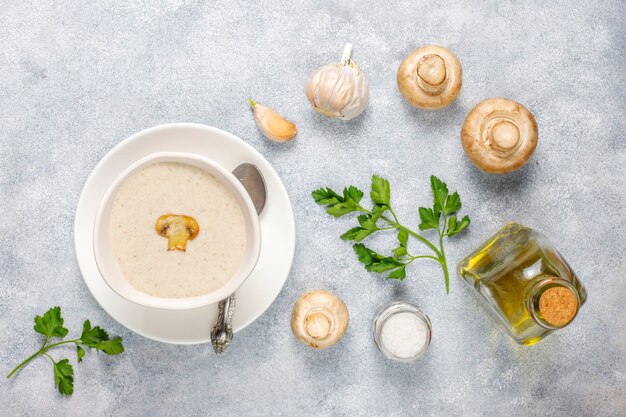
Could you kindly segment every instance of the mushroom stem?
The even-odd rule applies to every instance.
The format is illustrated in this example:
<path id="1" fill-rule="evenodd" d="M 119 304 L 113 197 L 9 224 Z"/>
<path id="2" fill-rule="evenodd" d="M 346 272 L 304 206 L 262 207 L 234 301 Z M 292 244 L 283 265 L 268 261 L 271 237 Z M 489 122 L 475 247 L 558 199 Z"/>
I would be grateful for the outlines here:
<path id="1" fill-rule="evenodd" d="M 439 55 L 431 54 L 422 58 L 418 64 L 417 69 L 417 83 L 422 90 L 431 95 L 438 95 L 446 86 L 448 77 L 445 62 Z"/>
<path id="2" fill-rule="evenodd" d="M 315 309 L 308 312 L 305 319 L 305 330 L 313 339 L 324 340 L 331 332 L 334 321 L 329 312 L 325 309 Z"/>
<path id="3" fill-rule="evenodd" d="M 353 45 L 351 43 L 347 43 L 344 45 L 344 49 L 342 54 L 341 61 L 344 65 L 348 65 L 350 63 Z"/>
<path id="4" fill-rule="evenodd" d="M 502 153 L 507 153 L 513 151 L 518 145 L 520 138 L 520 133 L 516 124 L 507 120 L 500 120 L 493 124 L 488 134 L 491 147 L 495 150 Z"/>

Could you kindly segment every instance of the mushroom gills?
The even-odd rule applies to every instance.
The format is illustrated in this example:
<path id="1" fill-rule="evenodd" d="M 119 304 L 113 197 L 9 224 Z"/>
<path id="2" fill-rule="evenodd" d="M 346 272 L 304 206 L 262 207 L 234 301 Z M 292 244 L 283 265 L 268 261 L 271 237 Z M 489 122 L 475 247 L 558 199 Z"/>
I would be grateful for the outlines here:
<path id="1" fill-rule="evenodd" d="M 167 213 L 160 216 L 157 220 L 155 227 L 158 234 L 168 239 L 168 251 L 177 250 L 182 251 L 186 251 L 187 242 L 196 238 L 199 232 L 199 226 L 196 220 L 191 216 Z"/>

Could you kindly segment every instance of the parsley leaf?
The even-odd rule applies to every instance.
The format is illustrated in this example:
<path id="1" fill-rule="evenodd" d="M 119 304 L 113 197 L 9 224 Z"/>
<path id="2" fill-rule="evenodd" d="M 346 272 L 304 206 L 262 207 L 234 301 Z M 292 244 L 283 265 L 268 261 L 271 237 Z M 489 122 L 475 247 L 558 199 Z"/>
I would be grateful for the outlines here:
<path id="1" fill-rule="evenodd" d="M 362 191 L 353 186 L 348 186 L 350 187 L 345 188 L 343 192 L 345 201 L 346 200 L 351 200 L 355 202 L 355 203 L 359 203 L 361 200 L 364 194 Z"/>
<path id="2" fill-rule="evenodd" d="M 381 216 L 376 214 L 373 215 L 366 214 L 358 216 L 358 221 L 361 226 L 352 228 L 339 237 L 343 240 L 352 240 L 357 242 L 361 241 L 371 234 L 379 229 L 376 224 L 377 220 Z"/>
<path id="3" fill-rule="evenodd" d="M 57 337 L 65 337 L 69 330 L 63 327 L 64 320 L 61 316 L 61 308 L 57 306 L 50 309 L 43 316 L 36 316 L 34 320 L 35 321 L 34 330 L 46 336 L 46 338 Z"/>
<path id="4" fill-rule="evenodd" d="M 435 213 L 441 212 L 445 206 L 445 202 L 448 195 L 448 190 L 447 185 L 435 176 L 434 175 L 430 177 L 431 183 L 431 187 L 434 197 L 434 206 L 433 208 Z"/>
<path id="5" fill-rule="evenodd" d="M 396 279 L 403 280 L 406 276 L 406 265 L 404 265 L 390 273 L 387 277 L 387 278 L 392 279 Z"/>
<path id="6" fill-rule="evenodd" d="M 340 217 L 346 214 L 359 210 L 359 203 L 364 193 L 355 187 L 351 186 L 344 189 L 342 197 L 330 188 L 321 188 L 312 192 L 312 196 L 317 203 L 321 205 L 328 205 L 327 212 L 335 217 Z"/>
<path id="7" fill-rule="evenodd" d="M 353 212 L 357 210 L 357 206 L 352 201 L 348 201 L 343 203 L 337 204 L 328 208 L 327 213 L 332 215 L 335 217 L 340 217 L 346 214 Z"/>
<path id="8" fill-rule="evenodd" d="M 388 206 L 390 205 L 390 185 L 388 181 L 380 176 L 374 175 L 372 178 L 371 187 L 371 191 L 370 195 L 373 202 L 379 205 Z"/>
<path id="9" fill-rule="evenodd" d="M 370 272 L 385 272 L 394 269 L 398 269 L 398 267 L 403 267 L 406 265 L 396 258 L 392 257 L 386 257 L 377 253 L 361 244 L 353 244 L 353 249 L 357 255 L 360 262 L 364 264 L 366 270 Z"/>
<path id="10" fill-rule="evenodd" d="M 452 215 L 448 220 L 447 236 L 451 237 L 459 233 L 467 228 L 470 224 L 470 220 L 468 216 L 464 216 L 461 221 L 457 223 L 456 216 Z"/>
<path id="11" fill-rule="evenodd" d="M 73 368 L 68 359 L 64 359 L 54 364 L 54 372 L 55 386 L 57 386 L 60 393 L 64 395 L 72 395 L 73 391 L 73 374 L 74 376 Z"/>
<path id="12" fill-rule="evenodd" d="M 394 249 L 393 248 L 394 255 L 398 258 L 400 258 L 406 255 L 407 255 L 407 250 L 406 248 L 408 240 L 408 234 L 404 229 L 400 229 L 398 233 L 398 239 L 400 246 Z"/>
<path id="13" fill-rule="evenodd" d="M 82 360 L 86 352 L 85 351 L 80 345 L 78 345 L 76 346 L 77 350 L 77 361 L 78 363 L 82 362 Z"/>
<path id="14" fill-rule="evenodd" d="M 116 338 L 100 342 L 96 347 L 96 349 L 103 352 L 108 355 L 116 355 L 124 352 L 124 347 L 123 347 L 121 338 Z"/>
<path id="15" fill-rule="evenodd" d="M 446 200 L 445 205 L 443 210 L 444 214 L 449 215 L 458 211 L 461 209 L 461 203 L 459 194 L 456 192 L 452 193 L 454 194 L 449 195 L 447 199 Z"/>
<path id="16" fill-rule="evenodd" d="M 10 372 L 7 378 L 11 377 L 23 367 L 35 358 L 41 355 L 47 356 L 53 363 L 55 385 L 62 395 L 73 395 L 74 370 L 68 359 L 63 359 L 57 362 L 46 352 L 58 346 L 72 343 L 76 345 L 77 362 L 82 362 L 86 352 L 84 347 L 92 348 L 110 355 L 116 355 L 125 351 L 120 337 L 110 339 L 106 331 L 98 326 L 92 327 L 89 320 L 84 321 L 81 337 L 77 339 L 68 340 L 52 343 L 48 341 L 50 337 L 65 337 L 69 331 L 63 325 L 63 320 L 59 306 L 50 309 L 42 316 L 36 316 L 34 330 L 46 336 L 46 340 L 40 349 L 17 366 Z"/>
<path id="17" fill-rule="evenodd" d="M 420 230 L 437 229 L 439 226 L 440 213 L 436 212 L 429 208 L 419 207 L 419 213 L 421 221 L 420 225 L 418 226 Z"/>
<path id="18" fill-rule="evenodd" d="M 124 349 L 120 338 L 117 338 L 110 340 L 108 334 L 103 329 L 98 326 L 92 328 L 89 320 L 85 320 L 83 327 L 83 331 L 80 340 L 83 344 L 87 346 L 103 352 L 109 355 L 115 355 L 124 352 Z"/>
<path id="19" fill-rule="evenodd" d="M 388 279 L 405 279 L 407 265 L 418 259 L 432 259 L 440 264 L 443 272 L 447 292 L 449 292 L 449 273 L 443 243 L 445 237 L 451 237 L 466 229 L 470 224 L 469 216 L 465 216 L 459 222 L 456 214 L 462 207 L 460 196 L 456 191 L 450 194 L 447 185 L 434 175 L 429 178 L 433 197 L 433 208 L 419 207 L 419 231 L 438 230 L 437 240 L 433 243 L 424 236 L 400 224 L 395 213 L 391 207 L 390 184 L 387 180 L 377 175 L 372 175 L 370 196 L 374 206 L 369 210 L 361 205 L 363 193 L 354 186 L 345 187 L 342 197 L 329 188 L 323 188 L 313 191 L 312 195 L 316 203 L 325 206 L 328 213 L 337 217 L 353 212 L 359 212 L 357 219 L 359 224 L 341 235 L 341 239 L 358 242 L 352 248 L 367 271 L 380 273 L 388 272 Z M 399 246 L 391 250 L 393 256 L 384 256 L 368 248 L 359 242 L 375 233 L 396 228 Z M 413 237 L 431 251 L 431 254 L 414 256 L 408 253 L 407 248 L 409 237 Z M 387 223 L 379 226 L 379 222 Z M 385 216 L 388 211 L 391 216 Z"/>
<path id="20" fill-rule="evenodd" d="M 369 230 L 362 227 L 356 227 L 349 230 L 340 236 L 341 240 L 352 240 L 357 242 L 361 241 L 371 234 L 374 230 Z"/>
<path id="21" fill-rule="evenodd" d="M 93 348 L 97 346 L 99 342 L 103 341 L 108 340 L 108 334 L 103 329 L 98 326 L 92 328 L 89 320 L 86 320 L 83 325 L 83 330 L 80 339 L 82 343 L 89 347 Z"/>
<path id="22" fill-rule="evenodd" d="M 316 203 L 326 205 L 332 205 L 337 204 L 344 201 L 343 197 L 340 196 L 330 188 L 320 188 L 320 189 L 313 191 L 312 195 Z"/>
<path id="23" fill-rule="evenodd" d="M 405 229 L 401 229 L 398 233 L 398 240 L 401 246 L 402 247 L 406 248 L 409 236 Z"/>

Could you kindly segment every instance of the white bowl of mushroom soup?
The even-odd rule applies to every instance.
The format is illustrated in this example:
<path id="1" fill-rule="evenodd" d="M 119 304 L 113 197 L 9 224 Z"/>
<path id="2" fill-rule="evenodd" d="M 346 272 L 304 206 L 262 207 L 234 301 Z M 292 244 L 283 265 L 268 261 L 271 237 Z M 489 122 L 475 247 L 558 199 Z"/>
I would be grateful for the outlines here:
<path id="1" fill-rule="evenodd" d="M 217 163 L 201 156 L 184 153 L 155 153 L 135 162 L 120 175 L 106 192 L 97 211 L 94 228 L 94 251 L 96 263 L 103 278 L 113 291 L 130 301 L 145 306 L 166 309 L 191 309 L 216 303 L 233 293 L 253 271 L 260 253 L 261 237 L 259 220 L 252 201 L 245 189 L 235 176 Z"/>

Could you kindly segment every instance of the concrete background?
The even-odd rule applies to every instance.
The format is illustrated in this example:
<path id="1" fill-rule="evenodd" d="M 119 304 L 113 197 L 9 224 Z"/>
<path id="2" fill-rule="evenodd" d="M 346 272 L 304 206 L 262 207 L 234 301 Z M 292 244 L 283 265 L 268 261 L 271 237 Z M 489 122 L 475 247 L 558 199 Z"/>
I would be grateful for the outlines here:
<path id="1" fill-rule="evenodd" d="M 0 357 L 5 374 L 42 343 L 32 330 L 32 317 L 60 304 L 72 335 L 86 318 L 123 337 L 127 353 L 114 359 L 92 353 L 76 369 L 74 396 L 64 399 L 55 391 L 50 363 L 39 358 L 11 380 L 0 383 L 0 414 L 10 416 L 336 415 L 341 416 L 626 416 L 626 367 L 624 226 L 626 149 L 625 86 L 626 4 L 622 1 L 552 2 L 376 1 L 262 1 L 249 3 L 178 1 L 0 1 L 0 330 Z M 226 355 L 217 358 L 208 345 L 176 346 L 150 341 L 123 328 L 102 311 L 84 285 L 75 261 L 72 244 L 74 210 L 84 181 L 99 159 L 120 140 L 148 126 L 177 121 L 199 122 L 222 128 L 246 140 L 267 157 L 281 175 L 292 199 L 297 225 L 297 251 L 291 275 L 275 303 L 258 321 L 239 334 Z M 447 248 L 452 266 L 508 220 L 517 220 L 548 233 L 587 287 L 590 298 L 573 325 L 532 347 L 518 347 L 486 315 L 471 289 L 452 272 L 451 293 L 446 297 L 438 265 L 427 262 L 415 263 L 404 282 L 390 282 L 364 271 L 340 234 L 354 223 L 354 219 L 333 220 L 314 204 L 309 194 L 316 187 L 354 185 L 366 188 L 374 171 L 391 179 L 393 202 L 403 222 L 416 226 L 418 206 L 431 204 L 428 175 L 437 174 L 462 195 L 465 213 L 473 218 L 469 232 L 450 241 Z M 536 116 L 540 131 L 539 147 L 528 166 L 509 176 L 491 176 L 477 171 L 465 158 L 458 135 L 465 115 L 480 99 L 503 96 L 524 103 Z M 448 45 L 464 65 L 463 90 L 452 106 L 432 113 L 413 109 L 399 95 L 395 79 L 399 61 L 417 46 L 430 43 Z M 354 43 L 354 57 L 369 79 L 371 98 L 367 112 L 349 123 L 327 119 L 311 111 L 302 89 L 309 71 L 339 59 L 345 40 Z M 434 337 L 429 353 L 414 365 L 393 364 L 376 351 L 369 328 L 376 308 L 396 295 L 417 302 L 433 321 Z M 348 336 L 334 348 L 318 353 L 299 344 L 289 330 L 290 310 L 299 293 L 318 287 L 328 288 L 343 297 L 351 312 Z M 274 107 L 299 125 L 299 137 L 287 145 L 271 144 L 257 132 L 246 98 Z M 56 359 L 68 356 L 74 362 L 73 349 L 54 351 Z M 370 245 L 383 251 L 385 239 L 376 238 Z"/>

